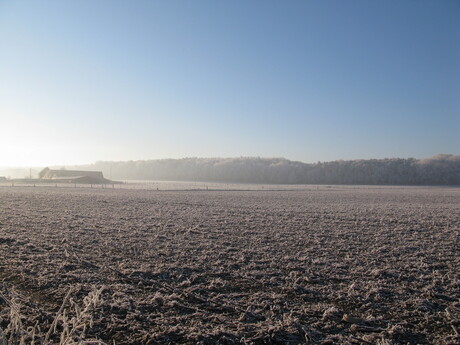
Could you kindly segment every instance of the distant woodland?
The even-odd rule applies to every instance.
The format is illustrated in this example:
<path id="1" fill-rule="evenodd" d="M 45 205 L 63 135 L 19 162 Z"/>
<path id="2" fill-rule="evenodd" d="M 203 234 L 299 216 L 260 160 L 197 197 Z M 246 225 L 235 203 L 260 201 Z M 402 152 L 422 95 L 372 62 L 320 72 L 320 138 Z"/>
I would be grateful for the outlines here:
<path id="1" fill-rule="evenodd" d="M 344 184 L 379 185 L 460 185 L 460 155 L 441 154 L 430 158 L 420 160 L 411 158 L 407 159 L 394 158 L 388 159 L 354 160 L 342 160 L 309 164 L 280 158 L 190 158 L 115 162 L 107 161 L 99 161 L 94 164 L 85 166 L 78 166 L 79 169 L 101 170 L 107 178 L 123 180 L 163 180 L 238 183 L 287 184 Z"/>

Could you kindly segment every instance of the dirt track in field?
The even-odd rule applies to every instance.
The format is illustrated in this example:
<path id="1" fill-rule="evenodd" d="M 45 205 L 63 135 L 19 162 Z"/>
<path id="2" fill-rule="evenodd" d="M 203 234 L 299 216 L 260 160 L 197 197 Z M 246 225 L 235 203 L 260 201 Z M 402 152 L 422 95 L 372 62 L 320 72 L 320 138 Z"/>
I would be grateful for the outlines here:
<path id="1" fill-rule="evenodd" d="M 74 287 L 73 298 L 77 301 L 94 288 L 103 287 L 102 302 L 94 312 L 94 323 L 87 336 L 118 344 L 445 344 L 458 344 L 460 327 L 459 250 L 460 188 L 334 188 L 305 191 L 153 191 L 108 189 L 25 187 L 0 187 L 0 287 L 5 295 L 14 287 L 21 295 L 24 323 L 32 325 L 37 322 L 46 330 L 70 287 Z M 8 305 L 0 300 L 0 327 L 8 327 Z"/>

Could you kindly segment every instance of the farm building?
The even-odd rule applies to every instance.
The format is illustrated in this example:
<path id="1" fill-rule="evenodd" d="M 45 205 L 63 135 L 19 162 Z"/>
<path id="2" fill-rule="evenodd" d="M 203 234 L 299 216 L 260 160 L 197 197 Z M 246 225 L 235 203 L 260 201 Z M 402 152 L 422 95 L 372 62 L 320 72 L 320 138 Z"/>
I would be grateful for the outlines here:
<path id="1" fill-rule="evenodd" d="M 59 169 L 61 170 L 51 169 L 47 167 L 39 173 L 39 179 L 62 183 L 73 183 L 96 184 L 101 184 L 112 183 L 112 181 L 104 178 L 101 171 L 89 171 L 69 170 Z"/>

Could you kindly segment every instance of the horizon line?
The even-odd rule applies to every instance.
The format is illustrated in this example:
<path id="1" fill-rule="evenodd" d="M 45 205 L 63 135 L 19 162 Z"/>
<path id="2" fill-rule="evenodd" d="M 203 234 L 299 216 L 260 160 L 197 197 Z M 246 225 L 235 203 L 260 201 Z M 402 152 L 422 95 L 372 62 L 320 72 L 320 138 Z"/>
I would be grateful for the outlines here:
<path id="1" fill-rule="evenodd" d="M 78 166 L 93 165 L 100 162 L 111 162 L 116 163 L 125 162 L 148 161 L 173 160 L 196 159 L 239 159 L 243 158 L 246 159 L 250 158 L 267 160 L 272 159 L 279 159 L 306 164 L 312 164 L 342 161 L 358 161 L 375 160 L 398 159 L 412 159 L 419 160 L 436 157 L 441 155 L 454 156 L 460 155 L 455 153 L 440 153 L 427 157 L 418 158 L 416 157 L 396 157 L 398 156 L 379 158 L 362 158 L 348 159 L 320 160 L 313 162 L 307 162 L 299 160 L 286 158 L 281 156 L 277 157 L 257 156 L 230 156 L 224 157 L 215 156 L 211 157 L 189 156 L 178 158 L 160 158 L 138 159 L 114 160 L 104 160 L 100 159 L 89 163 L 78 163 L 56 164 L 32 165 L 17 165 L 5 166 L 1 165 L 0 169 L 32 169 L 50 167 L 55 167 L 59 166 L 63 167 L 72 166 Z"/>

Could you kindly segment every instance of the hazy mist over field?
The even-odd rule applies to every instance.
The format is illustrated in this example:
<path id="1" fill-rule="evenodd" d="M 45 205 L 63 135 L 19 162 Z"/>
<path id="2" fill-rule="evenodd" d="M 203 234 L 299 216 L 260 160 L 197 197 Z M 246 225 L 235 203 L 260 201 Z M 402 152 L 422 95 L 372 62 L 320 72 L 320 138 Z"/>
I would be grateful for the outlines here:
<path id="1" fill-rule="evenodd" d="M 319 162 L 311 164 L 279 158 L 255 158 L 251 157 L 229 158 L 191 158 L 117 162 L 107 161 L 101 161 L 88 165 L 53 167 L 59 169 L 70 169 L 96 171 L 102 171 L 105 177 L 116 180 L 137 180 L 207 182 L 273 184 L 346 184 L 379 185 L 460 185 L 460 155 L 451 155 L 441 154 L 433 157 L 419 160 L 409 159 L 358 160 L 346 161 Z M 41 168 L 26 169 L 22 168 L 14 169 L 0 169 L 0 175 L 12 177 L 36 177 Z"/>
<path id="2" fill-rule="evenodd" d="M 322 162 L 308 164 L 284 159 L 244 158 L 195 158 L 125 162 L 99 162 L 82 168 L 103 171 L 105 175 L 115 179 L 148 180 L 165 180 L 246 183 L 289 184 L 365 184 L 396 185 L 460 185 L 460 155 L 439 155 L 434 157 L 420 160 L 407 159 L 363 160 Z"/>

